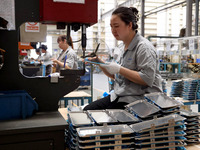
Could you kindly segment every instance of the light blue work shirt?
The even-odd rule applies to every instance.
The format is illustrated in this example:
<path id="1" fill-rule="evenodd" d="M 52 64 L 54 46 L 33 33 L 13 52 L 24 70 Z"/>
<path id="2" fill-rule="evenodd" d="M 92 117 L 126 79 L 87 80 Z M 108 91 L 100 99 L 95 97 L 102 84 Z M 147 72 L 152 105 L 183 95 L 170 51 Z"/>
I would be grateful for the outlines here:
<path id="1" fill-rule="evenodd" d="M 162 80 L 161 76 L 159 72 L 159 59 L 154 47 L 153 47 L 152 43 L 143 37 L 138 33 L 137 32 L 135 36 L 129 45 L 127 50 L 123 50 L 121 54 L 119 64 L 124 67 L 138 72 L 140 76 L 147 85 L 148 86 L 144 86 L 133 82 L 127 79 L 123 76 L 119 74 L 119 73 L 115 75 L 114 92 L 111 93 L 111 101 L 114 101 L 118 96 L 119 98 L 118 102 L 125 102 L 130 103 L 140 99 L 144 99 L 144 94 L 154 92 L 161 92 L 162 90 L 161 82 Z"/>
<path id="2" fill-rule="evenodd" d="M 66 66 L 67 65 L 72 69 L 78 69 L 78 59 L 76 53 L 72 48 L 70 45 L 66 51 L 62 51 L 58 58 L 57 59 L 62 62 L 65 62 Z M 60 71 L 60 67 L 57 63 L 56 70 L 58 72 Z"/>

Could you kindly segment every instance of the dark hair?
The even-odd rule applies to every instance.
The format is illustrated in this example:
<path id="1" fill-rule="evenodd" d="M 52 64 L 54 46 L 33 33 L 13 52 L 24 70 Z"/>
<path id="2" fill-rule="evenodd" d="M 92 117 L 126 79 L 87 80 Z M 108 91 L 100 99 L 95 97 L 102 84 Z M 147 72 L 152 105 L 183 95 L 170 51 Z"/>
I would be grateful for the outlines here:
<path id="1" fill-rule="evenodd" d="M 131 22 L 132 22 L 132 29 L 134 30 L 138 29 L 138 27 L 137 23 L 139 19 L 138 10 L 134 7 L 129 7 L 131 8 L 125 7 L 120 7 L 115 10 L 114 11 L 112 14 L 113 15 L 118 15 L 123 22 L 125 22 L 126 26 L 127 25 Z"/>
<path id="2" fill-rule="evenodd" d="M 179 37 L 184 37 L 185 36 L 186 28 L 183 28 L 180 30 Z"/>
<path id="3" fill-rule="evenodd" d="M 34 50 L 37 52 L 41 53 L 41 51 L 39 47 L 38 49 Z"/>
<path id="4" fill-rule="evenodd" d="M 71 36 L 69 40 L 67 40 L 67 36 L 66 35 L 62 35 L 57 38 L 57 43 L 59 43 L 59 41 L 63 41 L 66 40 L 68 45 L 72 47 L 73 49 L 73 44 Z"/>
<path id="5" fill-rule="evenodd" d="M 48 49 L 46 45 L 41 45 L 40 48 L 45 50 L 46 51 Z"/>

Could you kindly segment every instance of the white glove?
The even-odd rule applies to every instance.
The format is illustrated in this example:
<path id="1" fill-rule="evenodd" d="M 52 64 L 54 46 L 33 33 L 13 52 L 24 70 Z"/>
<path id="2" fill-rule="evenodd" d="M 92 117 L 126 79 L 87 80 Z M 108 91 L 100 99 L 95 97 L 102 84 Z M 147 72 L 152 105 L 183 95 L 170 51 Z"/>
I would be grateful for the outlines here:
<path id="1" fill-rule="evenodd" d="M 106 69 L 108 73 L 113 74 L 119 73 L 121 66 L 119 64 L 112 62 L 110 63 L 100 64 L 101 67 Z"/>

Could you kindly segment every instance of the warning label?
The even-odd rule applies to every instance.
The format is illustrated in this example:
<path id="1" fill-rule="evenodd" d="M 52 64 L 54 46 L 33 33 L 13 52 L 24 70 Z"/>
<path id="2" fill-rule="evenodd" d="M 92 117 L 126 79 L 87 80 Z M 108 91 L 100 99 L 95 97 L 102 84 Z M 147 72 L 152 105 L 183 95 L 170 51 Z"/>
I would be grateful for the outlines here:
<path id="1" fill-rule="evenodd" d="M 39 23 L 37 22 L 28 22 L 26 23 L 25 24 L 25 31 L 28 32 L 39 32 Z"/>

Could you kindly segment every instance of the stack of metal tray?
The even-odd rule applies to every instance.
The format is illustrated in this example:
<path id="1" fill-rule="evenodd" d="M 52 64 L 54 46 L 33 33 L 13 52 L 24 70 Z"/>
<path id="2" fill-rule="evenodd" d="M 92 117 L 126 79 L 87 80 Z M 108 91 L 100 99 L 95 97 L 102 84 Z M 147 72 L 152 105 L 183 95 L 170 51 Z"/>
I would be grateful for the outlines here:
<path id="1" fill-rule="evenodd" d="M 87 127 L 78 128 L 76 129 L 77 133 L 77 145 L 75 148 L 79 150 L 124 150 L 131 150 L 133 146 L 132 145 L 134 144 L 133 139 L 133 130 L 127 125 L 123 124 L 121 125 L 110 125 Z"/>
<path id="2" fill-rule="evenodd" d="M 179 113 L 180 107 L 180 106 L 184 105 L 182 103 L 178 101 L 171 97 L 170 97 L 163 93 L 157 92 L 155 93 L 145 94 L 145 98 L 150 102 L 153 103 L 160 108 L 163 116 L 172 114 L 177 113 Z"/>
<path id="3" fill-rule="evenodd" d="M 194 79 L 184 79 L 183 82 L 184 82 L 183 87 L 183 91 L 182 95 L 183 99 L 188 100 L 195 100 L 200 98 L 200 85 L 199 87 L 200 83 L 200 80 Z"/>
<path id="4" fill-rule="evenodd" d="M 75 112 L 69 112 L 68 115 L 68 121 L 69 127 L 67 132 L 66 133 L 66 144 L 72 149 L 76 147 L 77 145 L 76 146 L 77 140 L 77 135 L 76 128 L 88 126 L 93 126 L 94 124 L 94 123 L 91 118 L 90 118 L 86 112 L 81 111 L 77 111 Z"/>
<path id="5" fill-rule="evenodd" d="M 129 126 L 133 129 L 135 136 L 135 144 L 134 148 L 137 149 L 149 150 L 150 149 L 184 149 L 185 143 L 186 138 L 184 137 L 185 135 L 184 129 L 186 128 L 184 122 L 185 118 L 179 115 L 175 114 L 155 119 L 134 124 L 133 124 Z"/>
<path id="6" fill-rule="evenodd" d="M 172 82 L 171 90 L 170 95 L 172 97 L 182 97 L 183 87 L 183 80 L 176 80 Z"/>
<path id="7" fill-rule="evenodd" d="M 187 123 L 186 126 L 187 130 L 186 131 L 187 135 L 186 136 L 187 139 L 186 142 L 188 145 L 191 144 L 195 144 L 200 143 L 200 114 L 193 112 L 185 110 L 181 110 L 180 112 L 180 116 L 181 115 L 186 118 L 185 122 Z"/>
<path id="8" fill-rule="evenodd" d="M 142 120 L 149 120 L 160 116 L 160 108 L 159 108 L 155 105 L 150 103 L 146 100 L 145 99 L 143 100 L 138 100 L 134 102 L 127 105 L 126 106 L 126 110 L 131 113 L 137 116 Z"/>

